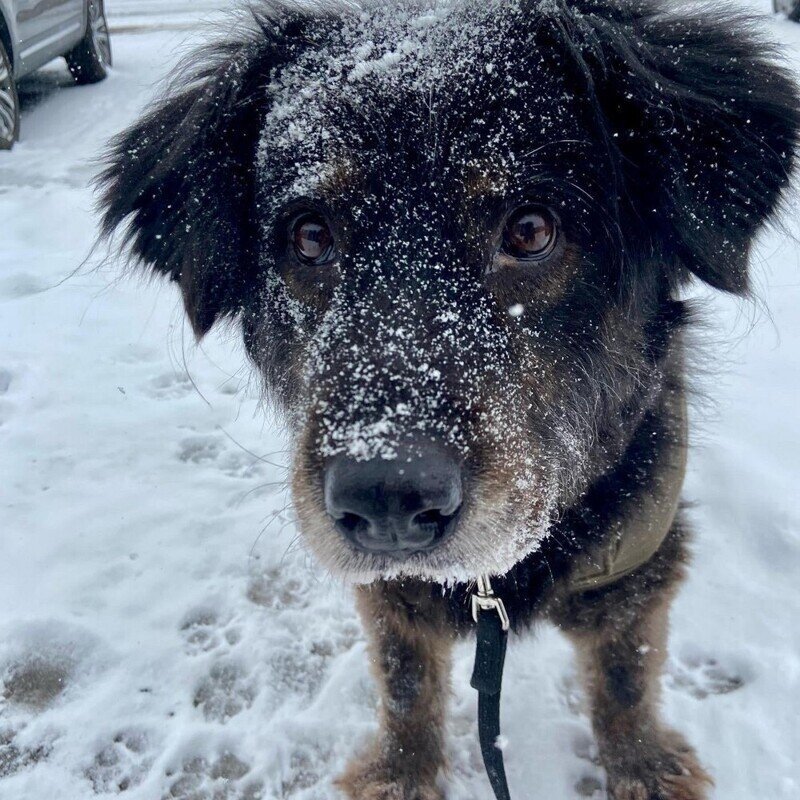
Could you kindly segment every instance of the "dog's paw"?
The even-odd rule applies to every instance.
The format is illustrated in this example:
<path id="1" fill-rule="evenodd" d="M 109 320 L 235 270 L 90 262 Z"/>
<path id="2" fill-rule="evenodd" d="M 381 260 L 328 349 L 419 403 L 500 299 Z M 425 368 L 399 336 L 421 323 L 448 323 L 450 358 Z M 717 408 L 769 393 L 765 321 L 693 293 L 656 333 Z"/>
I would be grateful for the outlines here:
<path id="1" fill-rule="evenodd" d="M 700 764 L 693 750 L 678 734 L 670 732 L 662 738 L 661 743 L 644 747 L 620 764 L 608 767 L 608 795 L 610 800 L 706 800 L 713 781 Z"/>
<path id="2" fill-rule="evenodd" d="M 350 800 L 444 800 L 444 794 L 433 784 L 426 784 L 420 781 L 419 775 L 390 764 L 379 758 L 371 760 L 353 762 L 342 776 L 337 779 L 336 784 Z"/>
<path id="3" fill-rule="evenodd" d="M 353 800 L 443 800 L 443 794 L 435 788 L 429 787 L 409 787 L 397 782 L 385 783 L 379 782 L 362 785 L 358 794 L 347 794 Z"/>

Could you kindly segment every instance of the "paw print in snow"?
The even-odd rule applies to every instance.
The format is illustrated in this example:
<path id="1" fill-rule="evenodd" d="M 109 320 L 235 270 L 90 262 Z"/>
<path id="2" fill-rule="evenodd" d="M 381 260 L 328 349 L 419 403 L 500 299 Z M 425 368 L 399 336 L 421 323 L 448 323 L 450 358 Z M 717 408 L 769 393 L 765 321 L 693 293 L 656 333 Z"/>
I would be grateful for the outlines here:
<path id="1" fill-rule="evenodd" d="M 577 795 L 582 798 L 601 798 L 605 796 L 603 793 L 603 785 L 601 780 L 595 776 L 587 775 L 578 780 L 574 787 Z"/>
<path id="2" fill-rule="evenodd" d="M 115 736 L 112 742 L 98 752 L 92 763 L 85 771 L 85 776 L 91 783 L 95 793 L 120 793 L 136 786 L 145 778 L 152 764 L 152 758 L 148 754 L 148 738 L 142 731 L 122 731 Z"/>
<path id="3" fill-rule="evenodd" d="M 258 457 L 244 451 L 230 452 L 221 438 L 211 435 L 198 435 L 185 437 L 180 443 L 177 456 L 180 461 L 197 465 L 214 466 L 230 477 L 241 478 L 247 478 L 262 474 L 262 463 Z"/>
<path id="4" fill-rule="evenodd" d="M 10 370 L 0 367 L 0 396 L 8 393 L 12 382 L 12 374 Z"/>
<path id="5" fill-rule="evenodd" d="M 205 718 L 210 721 L 224 722 L 251 706 L 257 693 L 255 686 L 238 663 L 225 660 L 214 664 L 195 692 L 193 702 L 195 706 L 201 709 Z"/>
<path id="6" fill-rule="evenodd" d="M 684 662 L 675 662 L 671 665 L 667 675 L 667 684 L 670 688 L 674 688 L 685 692 L 698 699 L 705 699 L 711 695 L 727 694 L 743 687 L 745 683 L 744 679 L 733 671 L 727 669 L 714 658 L 705 659 L 691 659 Z"/>
<path id="7" fill-rule="evenodd" d="M 17 741 L 18 732 L 10 728 L 0 729 L 0 780 L 32 767 L 49 757 L 50 749 L 48 744 L 39 744 L 33 747 L 24 746 Z"/>
<path id="8" fill-rule="evenodd" d="M 223 451 L 224 446 L 218 437 L 203 435 L 195 435 L 183 439 L 179 444 L 178 459 L 185 463 L 202 464 L 214 462 Z"/>
<path id="9" fill-rule="evenodd" d="M 161 800 L 260 800 L 264 797 L 262 785 L 259 781 L 248 781 L 246 777 L 251 767 L 232 753 L 224 753 L 212 763 L 203 758 L 190 759 L 184 763 L 179 774 L 167 773 L 169 777 L 175 777 L 167 793 Z"/>
<path id="10" fill-rule="evenodd" d="M 6 400 L 4 396 L 8 394 L 12 384 L 13 376 L 10 370 L 0 367 L 0 426 L 10 419 L 14 410 L 14 406 L 10 400 Z"/>
<path id="11" fill-rule="evenodd" d="M 182 398 L 191 392 L 193 388 L 190 377 L 187 373 L 171 372 L 173 373 L 165 373 L 150 380 L 147 386 L 147 393 L 152 397 L 159 400 L 169 400 Z"/>
<path id="12" fill-rule="evenodd" d="M 186 644 L 187 653 L 194 654 L 210 651 L 219 647 L 222 642 L 219 620 L 216 612 L 209 608 L 200 607 L 193 610 L 188 613 L 181 624 L 180 629 Z"/>
<path id="13" fill-rule="evenodd" d="M 241 640 L 241 634 L 235 626 L 221 622 L 216 611 L 209 607 L 198 607 L 187 614 L 180 626 L 180 630 L 186 644 L 186 650 L 191 656 L 221 648 L 234 647 Z"/>
<path id="14" fill-rule="evenodd" d="M 291 572 L 276 567 L 272 567 L 264 571 L 255 572 L 250 578 L 247 591 L 247 596 L 250 601 L 258 605 L 277 610 L 288 608 L 304 609 L 309 605 L 310 588 L 307 582 Z"/>

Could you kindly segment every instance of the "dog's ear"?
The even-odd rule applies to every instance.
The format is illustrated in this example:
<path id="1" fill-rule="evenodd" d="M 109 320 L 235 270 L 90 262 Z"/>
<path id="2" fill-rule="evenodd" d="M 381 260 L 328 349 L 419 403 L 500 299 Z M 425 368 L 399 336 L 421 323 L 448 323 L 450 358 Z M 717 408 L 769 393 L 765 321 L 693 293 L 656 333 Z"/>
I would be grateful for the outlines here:
<path id="1" fill-rule="evenodd" d="M 754 21 L 738 17 L 730 8 L 709 5 L 689 16 L 671 16 L 654 4 L 580 0 L 573 6 L 581 59 L 610 145 L 617 158 L 620 202 L 637 226 L 644 222 L 651 233 L 651 245 L 664 263 L 687 269 L 716 288 L 742 295 L 748 291 L 748 252 L 754 234 L 776 211 L 797 156 L 800 125 L 800 96 L 789 74 L 775 63 L 775 52 L 753 32 Z"/>
<path id="2" fill-rule="evenodd" d="M 180 284 L 189 319 L 197 336 L 205 334 L 219 316 L 236 314 L 257 272 L 254 171 L 256 167 L 259 131 L 270 81 L 276 69 L 291 60 L 305 43 L 305 19 L 294 16 L 280 21 L 257 19 L 238 40 L 207 48 L 195 56 L 179 86 L 111 144 L 107 166 L 97 182 L 101 188 L 102 234 L 108 238 L 119 226 L 132 255 L 142 264 Z"/>

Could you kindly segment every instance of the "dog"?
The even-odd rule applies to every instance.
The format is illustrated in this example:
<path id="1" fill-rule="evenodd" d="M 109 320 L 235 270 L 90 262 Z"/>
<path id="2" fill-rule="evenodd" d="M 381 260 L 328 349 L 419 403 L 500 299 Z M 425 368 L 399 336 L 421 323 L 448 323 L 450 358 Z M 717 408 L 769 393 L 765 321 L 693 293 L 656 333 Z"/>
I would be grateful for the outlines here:
<path id="1" fill-rule="evenodd" d="M 679 502 L 686 453 L 687 331 L 693 315 L 681 292 L 693 278 L 736 296 L 748 295 L 748 254 L 754 237 L 778 212 L 798 151 L 800 104 L 797 89 L 750 22 L 719 6 L 673 13 L 651 0 L 477 0 L 368 2 L 361 5 L 260 5 L 238 34 L 201 51 L 175 87 L 112 145 L 101 182 L 104 236 L 120 232 L 135 262 L 178 283 L 197 338 L 226 317 L 240 326 L 249 357 L 292 425 L 292 493 L 303 540 L 325 568 L 353 582 L 382 699 L 377 740 L 338 779 L 344 794 L 357 800 L 435 800 L 440 797 L 450 646 L 474 630 L 468 602 L 474 578 L 489 574 L 516 632 L 549 618 L 573 641 L 580 660 L 609 795 L 617 800 L 696 800 L 707 797 L 711 780 L 686 740 L 659 719 L 659 675 L 666 656 L 668 608 L 686 568 L 689 533 Z"/>

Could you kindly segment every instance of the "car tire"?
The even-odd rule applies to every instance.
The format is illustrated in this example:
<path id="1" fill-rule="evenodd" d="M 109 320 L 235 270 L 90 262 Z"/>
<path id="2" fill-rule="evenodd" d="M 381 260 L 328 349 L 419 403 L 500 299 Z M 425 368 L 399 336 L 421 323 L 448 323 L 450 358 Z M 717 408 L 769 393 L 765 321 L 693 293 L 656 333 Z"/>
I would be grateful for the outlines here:
<path id="1" fill-rule="evenodd" d="M 84 37 L 66 56 L 67 64 L 76 84 L 92 84 L 103 80 L 107 75 L 109 69 L 112 65 L 112 55 L 107 18 L 105 12 L 103 0 L 88 0 L 87 27 Z"/>
<path id="2" fill-rule="evenodd" d="M 0 150 L 10 150 L 19 135 L 19 121 L 20 117 L 19 100 L 9 54 L 6 51 L 4 46 L 0 41 Z"/>

